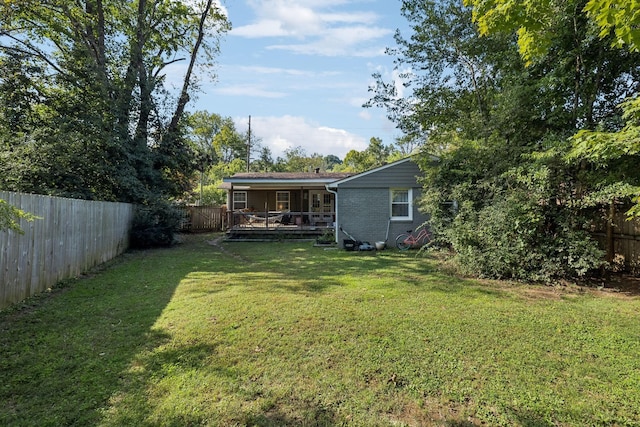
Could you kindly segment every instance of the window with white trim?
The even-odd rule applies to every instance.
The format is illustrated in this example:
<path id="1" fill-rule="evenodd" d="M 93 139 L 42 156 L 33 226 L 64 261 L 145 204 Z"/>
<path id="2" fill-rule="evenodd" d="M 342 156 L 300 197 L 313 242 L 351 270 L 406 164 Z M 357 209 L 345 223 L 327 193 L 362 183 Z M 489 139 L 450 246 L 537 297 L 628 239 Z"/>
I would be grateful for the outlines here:
<path id="1" fill-rule="evenodd" d="M 277 191 L 276 194 L 276 202 L 277 210 L 281 211 L 290 210 L 290 192 L 286 191 Z"/>
<path id="2" fill-rule="evenodd" d="M 406 189 L 390 189 L 391 211 L 391 220 L 412 220 L 412 188 Z"/>
<path id="3" fill-rule="evenodd" d="M 246 209 L 247 207 L 247 192 L 245 191 L 234 191 L 233 194 L 233 210 L 239 210 Z"/>

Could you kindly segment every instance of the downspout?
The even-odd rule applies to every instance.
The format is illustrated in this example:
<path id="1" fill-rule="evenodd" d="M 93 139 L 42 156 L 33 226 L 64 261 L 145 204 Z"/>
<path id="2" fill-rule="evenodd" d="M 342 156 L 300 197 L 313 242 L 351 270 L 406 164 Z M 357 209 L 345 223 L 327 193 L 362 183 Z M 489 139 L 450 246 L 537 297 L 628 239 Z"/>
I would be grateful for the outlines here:
<path id="1" fill-rule="evenodd" d="M 230 230 L 231 229 L 235 226 L 235 220 L 233 206 L 233 192 L 234 190 L 233 183 L 230 183 L 230 190 L 228 190 L 227 195 L 227 226 Z"/>
<path id="2" fill-rule="evenodd" d="M 339 222 L 338 207 L 338 192 L 330 189 L 329 184 L 325 184 L 325 189 L 329 192 L 333 194 L 334 194 L 334 198 L 335 212 L 336 218 L 334 230 L 334 238 L 337 245 L 338 242 L 338 226 Z"/>

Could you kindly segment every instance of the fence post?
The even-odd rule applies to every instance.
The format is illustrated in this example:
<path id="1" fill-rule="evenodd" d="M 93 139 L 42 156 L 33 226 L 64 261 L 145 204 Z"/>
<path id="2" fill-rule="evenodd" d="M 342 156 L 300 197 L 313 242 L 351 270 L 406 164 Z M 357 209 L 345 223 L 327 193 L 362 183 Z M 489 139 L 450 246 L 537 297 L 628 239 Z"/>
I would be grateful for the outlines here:
<path id="1" fill-rule="evenodd" d="M 615 206 L 615 201 L 610 202 L 608 217 L 606 223 L 606 261 L 610 264 L 614 261 L 615 255 L 614 225 L 616 209 Z"/>

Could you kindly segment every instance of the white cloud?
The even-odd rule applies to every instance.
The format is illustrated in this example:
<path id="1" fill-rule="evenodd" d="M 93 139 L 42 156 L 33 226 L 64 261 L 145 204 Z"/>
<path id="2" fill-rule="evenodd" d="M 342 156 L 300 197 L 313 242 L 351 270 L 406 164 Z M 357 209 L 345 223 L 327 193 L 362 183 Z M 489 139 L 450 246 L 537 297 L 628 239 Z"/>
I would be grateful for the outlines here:
<path id="1" fill-rule="evenodd" d="M 322 7 L 320 6 L 329 7 L 345 5 L 353 2 L 353 0 L 292 0 L 299 4 L 303 4 L 309 7 Z M 254 3 L 257 0 L 253 0 Z"/>
<path id="2" fill-rule="evenodd" d="M 240 36 L 250 38 L 285 36 L 290 35 L 282 27 L 280 21 L 276 20 L 260 20 L 262 21 L 232 29 L 230 33 L 232 35 Z"/>
<path id="3" fill-rule="evenodd" d="M 381 17 L 375 13 L 358 11 L 323 12 L 330 6 L 342 5 L 346 2 L 334 1 L 321 2 L 298 0 L 256 0 L 250 3 L 256 14 L 256 21 L 233 29 L 230 34 L 249 38 L 286 37 L 299 40 L 299 43 L 283 43 L 270 46 L 269 49 L 286 50 L 295 53 L 302 54 L 332 56 L 344 56 L 348 55 L 366 57 L 380 56 L 384 54 L 384 47 L 373 45 L 378 40 L 391 34 L 392 30 L 374 25 Z"/>
<path id="4" fill-rule="evenodd" d="M 261 145 L 269 147 L 274 158 L 283 156 L 286 149 L 302 147 L 308 155 L 316 153 L 323 155 L 335 154 L 342 159 L 352 149 L 361 151 L 367 148 L 368 142 L 362 137 L 343 130 L 320 125 L 309 121 L 305 117 L 285 115 L 278 117 L 269 116 L 259 117 L 252 116 L 251 121 L 252 133 L 258 138 L 262 139 Z M 243 132 L 248 128 L 247 118 L 234 118 L 237 129 Z"/>
<path id="5" fill-rule="evenodd" d="M 335 71 L 325 71 L 321 72 L 297 69 L 289 68 L 270 67 L 260 66 L 242 66 L 238 67 L 240 71 L 252 74 L 271 75 L 284 75 L 304 77 L 324 77 L 340 75 L 342 73 Z"/>
<path id="6" fill-rule="evenodd" d="M 268 98 L 282 98 L 287 96 L 287 94 L 283 92 L 274 91 L 266 89 L 264 87 L 256 85 L 238 85 L 234 86 L 218 87 L 212 90 L 215 92 L 223 95 Z"/>
<path id="7" fill-rule="evenodd" d="M 357 115 L 361 118 L 368 121 L 371 120 L 372 116 L 370 112 L 366 110 L 363 110 Z"/>
<path id="8" fill-rule="evenodd" d="M 348 23 L 369 24 L 373 24 L 379 20 L 379 16 L 377 14 L 370 12 L 354 12 L 352 13 L 336 13 L 320 14 L 321 19 L 325 22 L 332 23 Z"/>
<path id="9" fill-rule="evenodd" d="M 265 37 L 282 36 L 303 37 L 307 35 L 318 34 L 323 28 L 321 16 L 312 9 L 303 5 L 298 2 L 293 3 L 286 0 L 277 0 L 273 1 L 263 1 L 251 3 L 258 17 L 257 22 L 243 26 L 238 27 L 232 30 L 231 34 L 246 37 Z"/>
<path id="10" fill-rule="evenodd" d="M 370 27 L 358 26 L 356 27 L 344 27 L 329 29 L 320 37 L 306 43 L 282 44 L 268 46 L 267 49 L 271 49 L 286 50 L 294 53 L 312 55 L 335 56 L 347 56 L 368 57 L 383 56 L 386 49 L 382 46 L 375 46 L 361 47 L 371 41 L 385 36 L 391 33 L 391 30 L 377 27 Z"/>

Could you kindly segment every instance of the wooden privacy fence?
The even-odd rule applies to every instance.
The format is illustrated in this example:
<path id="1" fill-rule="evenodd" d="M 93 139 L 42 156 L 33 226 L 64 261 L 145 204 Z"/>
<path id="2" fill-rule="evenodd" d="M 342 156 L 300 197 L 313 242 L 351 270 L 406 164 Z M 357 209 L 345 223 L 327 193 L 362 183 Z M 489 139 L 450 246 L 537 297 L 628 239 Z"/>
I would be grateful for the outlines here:
<path id="1" fill-rule="evenodd" d="M 602 248 L 605 249 L 609 246 L 613 248 L 611 261 L 615 269 L 620 270 L 625 270 L 636 274 L 640 274 L 640 220 L 636 219 L 632 220 L 626 220 L 626 216 L 624 212 L 617 212 L 614 217 L 611 230 L 607 234 L 606 224 L 601 224 L 600 229 L 594 235 L 600 243 Z"/>
<path id="2" fill-rule="evenodd" d="M 202 206 L 186 206 L 182 208 L 183 210 L 183 215 L 184 215 L 181 227 L 181 231 L 192 231 L 196 232 L 203 231 L 223 231 L 225 227 L 226 210 L 224 207 Z"/>
<path id="3" fill-rule="evenodd" d="M 32 222 L 21 221 L 22 235 L 13 231 L 0 231 L 0 309 L 45 290 L 62 280 L 77 276 L 97 265 L 111 259 L 128 249 L 129 237 L 134 211 L 132 204 L 89 201 L 0 191 L 0 197 L 13 206 L 40 217 Z"/>

